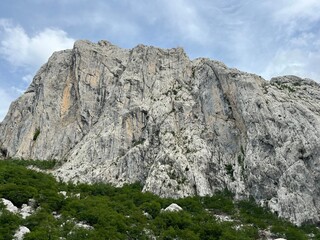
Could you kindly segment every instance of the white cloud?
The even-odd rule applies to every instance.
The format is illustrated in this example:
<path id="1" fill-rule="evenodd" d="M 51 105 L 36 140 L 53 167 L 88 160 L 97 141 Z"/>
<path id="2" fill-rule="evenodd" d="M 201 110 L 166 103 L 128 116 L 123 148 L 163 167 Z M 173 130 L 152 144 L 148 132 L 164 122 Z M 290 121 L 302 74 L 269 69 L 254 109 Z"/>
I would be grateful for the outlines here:
<path id="1" fill-rule="evenodd" d="M 142 0 L 140 5 L 133 1 L 126 1 L 126 4 L 130 10 L 135 14 L 130 16 L 132 22 L 138 21 L 141 31 L 145 31 L 147 28 L 147 34 L 158 34 L 155 39 L 159 42 L 172 44 L 172 42 L 189 42 L 202 45 L 207 44 L 208 42 L 210 30 L 206 17 L 202 13 L 199 7 L 202 3 L 198 4 L 188 0 L 158 0 L 150 2 L 151 1 Z"/>
<path id="2" fill-rule="evenodd" d="M 270 61 L 263 74 L 266 78 L 270 78 L 275 76 L 286 75 L 296 75 L 304 78 L 305 77 L 311 78 L 317 81 L 320 81 L 320 71 L 319 67 L 320 61 L 320 51 L 318 45 L 317 39 L 318 39 L 317 35 L 312 33 L 302 33 L 301 35 L 296 37 L 289 40 L 286 46 L 278 49 L 274 56 Z"/>
<path id="3" fill-rule="evenodd" d="M 310 21 L 315 21 L 319 19 L 320 19 L 319 10 L 320 12 L 320 4 L 319 0 L 294 0 L 296 1 L 288 0 L 282 0 L 279 5 L 279 3 L 275 4 L 276 8 L 274 14 L 277 19 L 282 22 L 287 21 L 297 21 L 300 19 L 304 19 Z"/>
<path id="4" fill-rule="evenodd" d="M 11 89 L 13 93 L 14 94 L 18 96 L 22 95 L 25 91 L 26 90 L 18 87 L 12 86 Z"/>
<path id="5" fill-rule="evenodd" d="M 305 77 L 320 81 L 320 71 L 319 67 L 320 61 L 320 33 L 319 28 L 320 14 L 320 1 L 316 0 L 298 0 L 294 1 L 288 0 L 282 0 L 274 9 L 274 11 L 269 11 L 272 13 L 273 27 L 276 31 L 273 35 L 277 41 L 273 46 L 273 55 L 269 60 L 267 66 L 262 74 L 267 78 L 282 75 L 296 75 L 305 78 Z M 278 29 L 274 27 L 276 25 Z"/>
<path id="6" fill-rule="evenodd" d="M 0 89 L 0 95 L 1 99 L 0 104 L 0 122 L 2 121 L 7 113 L 8 110 L 11 103 L 11 102 L 16 98 L 8 94 L 6 90 L 2 89 Z"/>
<path id="7" fill-rule="evenodd" d="M 30 84 L 32 82 L 33 76 L 34 75 L 28 74 L 24 76 L 23 75 L 22 79 L 25 83 Z"/>
<path id="8" fill-rule="evenodd" d="M 59 29 L 55 29 L 47 28 L 31 37 L 22 27 L 18 25 L 14 25 L 7 20 L 2 19 L 0 22 L 0 31 L 1 35 L 0 40 L 0 56 L 7 61 L 14 67 L 21 67 L 29 69 L 33 73 L 41 64 L 45 63 L 52 53 L 56 51 L 64 49 L 71 48 L 75 40 L 69 37 L 68 37 L 67 33 Z"/>
<path id="9" fill-rule="evenodd" d="M 6 77 L 0 80 L 0 85 L 2 85 L 0 89 L 0 121 L 3 119 L 8 109 L 10 104 L 15 98 L 23 93 L 25 88 L 29 85 L 35 72 L 41 65 L 45 63 L 53 52 L 64 49 L 72 48 L 73 44 L 75 40 L 67 36 L 67 33 L 59 29 L 46 28 L 33 35 L 29 34 L 19 25 L 15 25 L 10 21 L 6 19 L 0 19 L 0 57 L 13 67 L 15 74 L 11 72 L 12 75 L 20 75 L 21 82 L 17 81 L 17 79 L 12 79 L 8 73 L 6 73 Z M 10 84 L 4 84 L 4 79 L 10 79 Z M 4 89 L 3 85 L 12 85 L 11 88 Z"/>
<path id="10" fill-rule="evenodd" d="M 293 49 L 291 50 L 279 50 L 266 68 L 262 74 L 265 78 L 269 79 L 276 76 L 289 75 L 295 75 L 304 78 L 310 78 L 316 81 L 320 82 L 320 72 L 319 68 L 320 58 L 319 53 L 317 54 L 309 52 L 305 52 L 299 49 Z"/>
<path id="11" fill-rule="evenodd" d="M 162 3 L 165 8 L 164 14 L 168 24 L 177 30 L 179 34 L 187 40 L 190 40 L 202 44 L 208 43 L 208 35 L 209 31 L 207 23 L 199 11 L 199 10 L 195 4 L 186 0 L 177 0 L 173 1 L 171 0 L 167 0 Z"/>

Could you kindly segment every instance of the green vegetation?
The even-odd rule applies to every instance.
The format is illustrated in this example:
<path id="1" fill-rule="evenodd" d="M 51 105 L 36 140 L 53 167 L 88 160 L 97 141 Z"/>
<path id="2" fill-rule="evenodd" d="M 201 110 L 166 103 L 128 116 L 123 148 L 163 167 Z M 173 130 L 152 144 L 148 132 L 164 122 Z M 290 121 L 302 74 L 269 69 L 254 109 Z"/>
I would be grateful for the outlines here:
<path id="1" fill-rule="evenodd" d="M 132 146 L 134 147 L 144 143 L 146 141 L 144 140 L 146 139 L 142 138 L 138 140 L 132 140 Z"/>
<path id="2" fill-rule="evenodd" d="M 279 89 L 282 90 L 286 89 L 291 93 L 296 91 L 294 88 L 289 85 L 282 83 L 275 83 L 277 84 L 273 84 Z M 296 86 L 295 84 L 294 86 Z"/>
<path id="3" fill-rule="evenodd" d="M 35 131 L 33 138 L 33 142 L 34 140 L 35 142 L 40 134 L 40 128 L 37 128 Z"/>
<path id="4" fill-rule="evenodd" d="M 232 164 L 226 164 L 225 167 L 225 169 L 227 173 L 230 177 L 232 181 L 235 181 L 234 174 L 233 176 L 234 170 Z"/>
<path id="5" fill-rule="evenodd" d="M 12 237 L 15 231 L 19 227 L 21 220 L 17 215 L 13 214 L 6 210 L 1 202 L 0 205 L 0 238 L 1 240 L 12 239 Z"/>
<path id="6" fill-rule="evenodd" d="M 14 160 L 9 160 L 13 163 L 20 166 L 26 166 L 24 167 L 31 166 L 44 170 L 47 170 L 52 169 L 57 166 L 61 163 L 55 160 L 45 160 L 47 161 L 39 160 L 28 160 L 12 159 Z"/>
<path id="7" fill-rule="evenodd" d="M 267 210 L 256 205 L 253 200 L 235 202 L 231 193 L 226 190 L 218 193 L 211 197 L 189 197 L 177 200 L 165 198 L 160 198 L 154 194 L 141 192 L 142 188 L 138 183 L 116 188 L 107 184 L 97 183 L 92 185 L 57 182 L 51 175 L 34 171 L 26 168 L 27 165 L 42 166 L 47 169 L 56 165 L 54 160 L 49 166 L 39 161 L 28 161 L 8 160 L 0 162 L 0 198 L 5 198 L 13 202 L 16 206 L 20 207 L 30 199 L 34 199 L 37 210 L 30 216 L 23 220 L 20 215 L 8 212 L 0 203 L 0 239 L 11 239 L 16 229 L 22 225 L 27 227 L 32 231 L 24 236 L 26 240 L 63 239 L 151 239 L 152 235 L 159 239 L 207 239 L 236 240 L 255 239 L 259 238 L 259 230 L 270 229 L 275 237 L 283 237 L 287 239 L 320 239 L 320 232 L 318 228 L 312 225 L 306 225 L 299 228 L 277 217 Z M 181 206 L 184 211 L 176 212 L 164 212 L 160 210 L 174 202 Z M 229 216 L 233 221 L 219 221 L 218 216 Z M 89 224 L 92 228 L 77 227 L 77 223 Z M 61 192 L 66 191 L 66 198 Z"/>

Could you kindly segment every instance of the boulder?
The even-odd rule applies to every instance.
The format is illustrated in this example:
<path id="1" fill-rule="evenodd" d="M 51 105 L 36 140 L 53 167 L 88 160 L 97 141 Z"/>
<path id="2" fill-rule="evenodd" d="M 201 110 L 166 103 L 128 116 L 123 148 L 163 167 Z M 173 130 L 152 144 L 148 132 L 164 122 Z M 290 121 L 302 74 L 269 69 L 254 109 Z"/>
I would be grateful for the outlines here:
<path id="1" fill-rule="evenodd" d="M 20 226 L 18 230 L 15 232 L 14 237 L 13 239 L 16 240 L 22 240 L 24 239 L 24 235 L 30 232 L 30 230 L 26 227 L 24 226 Z"/>
<path id="2" fill-rule="evenodd" d="M 173 203 L 171 204 L 166 208 L 162 210 L 165 212 L 178 212 L 184 210 L 177 204 Z"/>

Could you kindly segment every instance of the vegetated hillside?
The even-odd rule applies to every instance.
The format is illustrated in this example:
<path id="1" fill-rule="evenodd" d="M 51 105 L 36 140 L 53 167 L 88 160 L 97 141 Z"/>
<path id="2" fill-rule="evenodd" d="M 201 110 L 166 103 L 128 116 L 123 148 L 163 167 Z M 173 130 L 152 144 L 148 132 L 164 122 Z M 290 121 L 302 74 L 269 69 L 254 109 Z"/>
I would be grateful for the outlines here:
<path id="1" fill-rule="evenodd" d="M 152 192 L 162 197 L 179 197 L 211 195 L 218 190 L 228 189 L 239 199 L 248 199 L 251 195 L 256 202 L 298 225 L 307 222 L 319 223 L 320 209 L 320 91 L 319 84 L 311 80 L 290 76 L 278 77 L 268 81 L 256 75 L 229 68 L 222 63 L 204 58 L 190 60 L 182 48 L 166 49 L 140 45 L 130 49 L 123 49 L 103 40 L 96 44 L 88 41 L 77 41 L 72 49 L 54 53 L 47 63 L 40 68 L 26 92 L 11 105 L 9 112 L 0 126 L 0 154 L 4 158 L 58 160 L 61 164 L 52 174 L 64 181 L 92 183 L 102 181 L 118 186 L 138 182 L 142 184 L 143 190 Z"/>
<path id="2" fill-rule="evenodd" d="M 301 227 L 296 227 L 287 221 L 279 219 L 269 211 L 256 205 L 253 200 L 245 201 L 234 201 L 233 196 L 229 191 L 217 192 L 213 197 L 189 197 L 182 199 L 161 198 L 149 192 L 142 193 L 140 184 L 125 185 L 119 189 L 103 183 L 89 184 L 76 184 L 58 182 L 50 175 L 25 168 L 27 165 L 47 169 L 53 167 L 56 162 L 6 160 L 8 161 L 0 161 L 0 198 L 9 200 L 17 207 L 21 209 L 26 208 L 26 204 L 32 202 L 32 210 L 29 215 L 21 216 L 23 211 L 15 213 L 8 211 L 4 205 L 0 203 L 0 239 L 6 240 L 11 239 L 19 227 L 24 226 L 31 231 L 23 236 L 25 240 L 70 239 L 90 239 L 94 240 L 107 239 L 217 239 L 231 240 L 258 239 L 274 239 L 278 237 L 283 237 L 289 240 L 310 239 L 320 239 L 320 230 L 313 225 L 305 225 Z M 162 211 L 173 203 L 179 204 L 183 210 L 176 212 Z"/>

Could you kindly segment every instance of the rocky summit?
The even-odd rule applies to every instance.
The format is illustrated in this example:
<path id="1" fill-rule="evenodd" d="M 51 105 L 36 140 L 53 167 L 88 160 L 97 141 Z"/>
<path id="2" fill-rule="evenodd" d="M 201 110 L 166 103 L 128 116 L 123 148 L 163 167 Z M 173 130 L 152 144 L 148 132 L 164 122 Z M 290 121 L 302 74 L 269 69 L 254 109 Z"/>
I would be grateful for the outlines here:
<path id="1" fill-rule="evenodd" d="M 268 207 L 274 212 L 298 225 L 304 222 L 319 222 L 320 203 L 320 87 L 315 81 L 291 76 L 278 77 L 267 81 L 259 76 L 227 67 L 223 63 L 204 58 L 190 60 L 182 48 L 164 49 L 141 45 L 129 50 L 120 48 L 106 41 L 101 41 L 96 44 L 88 41 L 77 41 L 72 49 L 54 53 L 45 65 L 40 68 L 26 92 L 11 105 L 9 112 L 0 126 L 0 145 L 2 158 L 36 159 L 47 160 L 57 159 L 61 164 L 52 172 L 59 180 L 91 183 L 101 181 L 120 186 L 126 183 L 141 182 L 144 191 L 150 191 L 163 197 L 179 198 L 194 195 L 212 195 L 216 190 L 230 189 L 238 199 L 252 197 L 260 204 Z"/>

